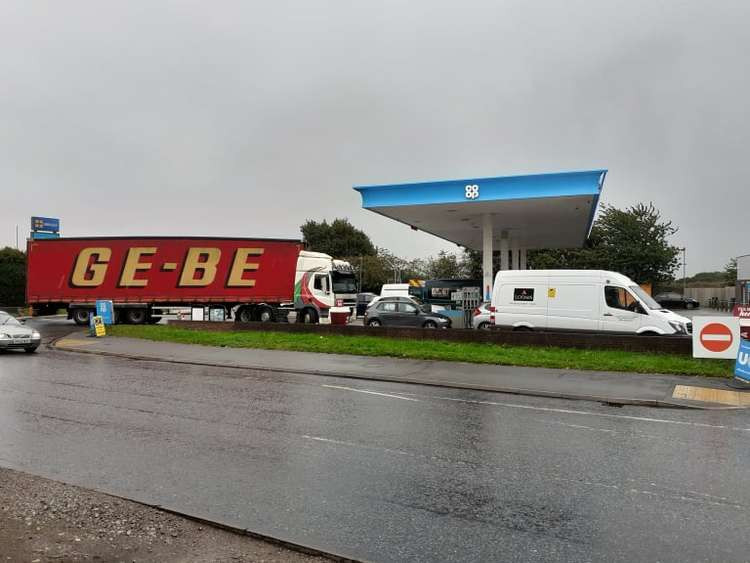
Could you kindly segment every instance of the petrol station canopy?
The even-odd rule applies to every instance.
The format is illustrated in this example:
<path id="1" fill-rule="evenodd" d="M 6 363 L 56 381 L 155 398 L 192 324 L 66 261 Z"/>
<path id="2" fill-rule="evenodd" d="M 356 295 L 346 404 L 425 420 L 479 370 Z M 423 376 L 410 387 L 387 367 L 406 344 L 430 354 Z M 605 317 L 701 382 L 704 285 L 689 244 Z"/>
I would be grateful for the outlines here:
<path id="1" fill-rule="evenodd" d="M 384 185 L 354 186 L 361 195 L 363 208 L 470 249 L 483 250 L 485 227 L 490 227 L 494 248 L 507 239 L 509 248 L 527 249 L 542 248 L 569 248 L 582 246 L 590 231 L 607 170 L 569 172 Z"/>

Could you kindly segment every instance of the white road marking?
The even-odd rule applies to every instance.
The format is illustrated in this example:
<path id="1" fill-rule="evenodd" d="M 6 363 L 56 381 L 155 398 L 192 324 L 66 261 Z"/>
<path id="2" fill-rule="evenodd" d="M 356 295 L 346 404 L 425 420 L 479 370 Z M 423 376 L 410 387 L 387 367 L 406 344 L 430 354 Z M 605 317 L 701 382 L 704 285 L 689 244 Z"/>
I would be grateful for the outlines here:
<path id="1" fill-rule="evenodd" d="M 553 413 L 618 419 L 645 422 L 686 426 L 715 429 L 730 430 L 744 432 L 750 432 L 750 428 L 746 428 L 695 422 L 663 419 L 630 415 L 622 415 L 569 409 L 546 407 L 542 407 L 512 403 L 489 401 L 485 401 L 462 399 L 447 397 L 424 395 L 412 393 L 404 393 L 407 395 L 416 396 L 430 399 L 484 405 L 495 406 Z"/>
<path id="2" fill-rule="evenodd" d="M 652 497 L 658 497 L 700 504 L 734 508 L 746 510 L 746 506 L 733 502 L 729 498 L 712 495 L 690 490 L 682 491 L 665 487 L 661 487 L 651 482 L 651 486 L 661 490 L 651 491 L 630 486 L 625 483 L 617 484 L 559 477 L 552 477 L 540 476 L 541 481 L 558 482 L 581 486 L 603 488 L 628 494 L 637 494 Z M 369 445 L 341 440 L 308 435 L 302 435 L 301 437 L 308 440 L 336 445 L 389 453 L 421 459 L 435 460 L 436 458 L 413 452 Z M 461 463 L 460 461 L 449 459 L 441 459 L 453 463 Z M 624 481 L 639 483 L 635 479 L 629 478 Z M 685 495 L 695 495 L 703 498 L 694 498 Z"/>
<path id="3" fill-rule="evenodd" d="M 620 433 L 616 430 L 592 427 L 583 425 L 564 423 L 559 421 L 547 420 L 539 421 L 544 422 L 550 424 L 558 425 L 572 428 L 589 430 L 608 433 Z"/>
<path id="4" fill-rule="evenodd" d="M 315 436 L 306 435 L 302 435 L 303 438 L 310 440 L 338 445 L 381 451 L 414 457 L 421 457 L 406 451 L 367 445 L 351 442 Z"/>
<path id="5" fill-rule="evenodd" d="M 325 384 L 321 387 L 350 391 L 380 396 L 404 400 L 416 402 L 420 402 L 420 400 L 418 399 L 391 394 L 372 391 L 368 390 L 349 387 L 344 386 L 330 385 Z"/>

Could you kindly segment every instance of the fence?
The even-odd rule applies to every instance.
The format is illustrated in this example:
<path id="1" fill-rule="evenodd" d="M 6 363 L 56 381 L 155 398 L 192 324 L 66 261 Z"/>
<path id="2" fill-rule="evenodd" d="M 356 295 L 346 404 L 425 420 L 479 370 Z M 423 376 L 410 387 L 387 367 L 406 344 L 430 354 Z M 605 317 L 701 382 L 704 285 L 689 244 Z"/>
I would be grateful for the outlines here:
<path id="1" fill-rule="evenodd" d="M 375 328 L 356 326 L 316 325 L 277 323 L 245 323 L 194 321 L 169 321 L 169 326 L 198 330 L 225 331 L 262 331 L 329 334 L 335 334 L 349 336 L 372 336 L 419 340 L 436 340 L 454 342 L 469 342 L 504 345 L 590 349 L 603 349 L 686 355 L 692 355 L 692 339 L 686 336 L 643 336 L 624 334 L 495 330 L 486 331 L 467 329 L 433 330 L 420 328 L 382 327 Z"/>
<path id="2" fill-rule="evenodd" d="M 736 299 L 736 289 L 733 285 L 729 287 L 721 287 L 717 288 L 705 287 L 701 288 L 691 287 L 686 288 L 685 296 L 698 300 L 702 307 L 709 307 L 718 308 L 722 301 L 728 305 L 730 301 Z"/>

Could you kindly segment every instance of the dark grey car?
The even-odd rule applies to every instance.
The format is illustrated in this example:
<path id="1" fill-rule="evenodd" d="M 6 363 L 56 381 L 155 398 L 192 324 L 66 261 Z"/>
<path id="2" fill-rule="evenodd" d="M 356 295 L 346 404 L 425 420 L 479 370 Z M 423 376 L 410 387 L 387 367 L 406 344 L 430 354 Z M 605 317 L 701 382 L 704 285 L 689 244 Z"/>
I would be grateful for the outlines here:
<path id="1" fill-rule="evenodd" d="M 431 312 L 419 307 L 415 303 L 395 298 L 385 298 L 366 310 L 364 322 L 366 326 L 376 327 L 381 326 L 392 326 L 434 328 L 450 328 L 451 322 L 447 316 Z"/>
<path id="2" fill-rule="evenodd" d="M 670 292 L 672 293 L 662 293 L 655 296 L 654 299 L 663 307 L 669 309 L 676 309 L 680 308 L 689 309 L 694 309 L 699 307 L 700 303 L 695 299 L 681 295 L 682 294 Z"/>

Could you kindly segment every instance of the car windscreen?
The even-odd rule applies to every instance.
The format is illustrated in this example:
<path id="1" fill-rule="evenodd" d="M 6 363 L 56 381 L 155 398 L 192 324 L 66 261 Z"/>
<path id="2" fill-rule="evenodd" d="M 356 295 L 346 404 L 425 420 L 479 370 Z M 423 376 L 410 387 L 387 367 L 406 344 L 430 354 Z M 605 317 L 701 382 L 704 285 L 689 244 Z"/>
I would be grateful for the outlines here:
<path id="1" fill-rule="evenodd" d="M 22 324 L 18 321 L 18 320 L 11 316 L 0 316 L 0 325 L 10 325 L 17 326 Z"/>
<path id="2" fill-rule="evenodd" d="M 331 276 L 334 293 L 357 293 L 356 277 L 352 274 L 344 274 L 336 272 L 332 272 Z"/>
<path id="3" fill-rule="evenodd" d="M 640 287 L 635 285 L 629 287 L 630 291 L 634 293 L 649 309 L 657 310 L 663 307 L 656 301 L 646 292 Z"/>

